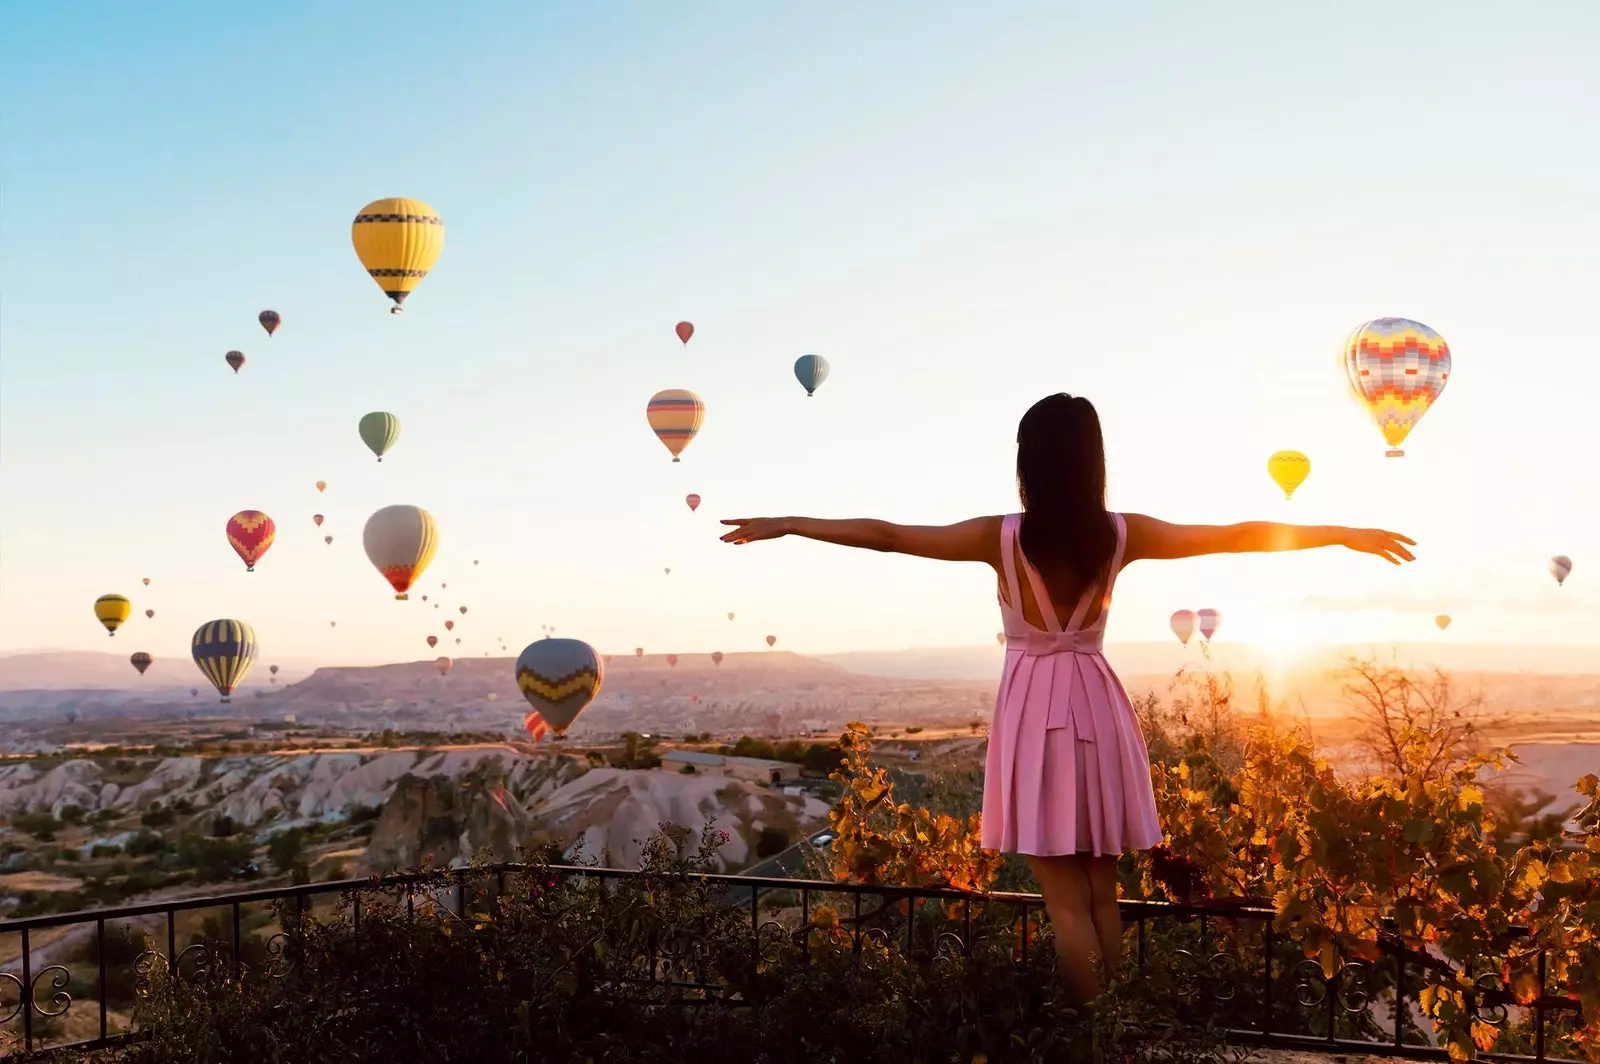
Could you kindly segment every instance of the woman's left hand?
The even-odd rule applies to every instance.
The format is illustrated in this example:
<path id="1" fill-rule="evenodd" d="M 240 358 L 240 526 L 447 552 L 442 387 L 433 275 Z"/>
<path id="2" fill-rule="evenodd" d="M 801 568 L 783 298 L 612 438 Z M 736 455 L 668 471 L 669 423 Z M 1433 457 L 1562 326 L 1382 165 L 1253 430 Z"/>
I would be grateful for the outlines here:
<path id="1" fill-rule="evenodd" d="M 753 541 L 779 538 L 791 533 L 787 518 L 743 518 L 739 519 L 723 519 L 720 524 L 735 526 L 734 529 L 721 537 L 721 541 L 738 545 Z"/>

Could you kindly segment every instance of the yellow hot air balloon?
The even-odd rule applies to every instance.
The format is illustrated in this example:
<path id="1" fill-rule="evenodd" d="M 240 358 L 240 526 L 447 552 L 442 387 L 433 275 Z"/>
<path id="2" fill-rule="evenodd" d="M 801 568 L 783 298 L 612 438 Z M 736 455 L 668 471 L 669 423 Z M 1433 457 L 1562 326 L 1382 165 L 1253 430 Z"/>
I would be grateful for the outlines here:
<path id="1" fill-rule="evenodd" d="M 1452 621 L 1450 616 L 1441 614 L 1435 617 L 1435 622 L 1437 626 L 1441 631 L 1448 628 Z"/>
<path id="2" fill-rule="evenodd" d="M 390 313 L 401 314 L 403 301 L 419 285 L 436 261 L 445 243 L 445 225 L 432 207 L 420 201 L 401 197 L 392 197 L 374 201 L 363 208 L 352 222 L 352 242 L 362 264 L 377 284 L 395 303 Z"/>
<path id="3" fill-rule="evenodd" d="M 1290 450 L 1281 450 L 1270 456 L 1267 465 L 1268 473 L 1285 493 L 1286 500 L 1290 499 L 1293 493 L 1309 476 L 1311 465 L 1309 458 L 1301 452 Z"/>
<path id="4" fill-rule="evenodd" d="M 131 603 L 126 597 L 116 594 L 108 594 L 100 597 L 94 602 L 94 611 L 97 618 L 107 630 L 110 636 L 114 636 L 117 628 L 131 616 Z"/>
<path id="5" fill-rule="evenodd" d="M 673 456 L 673 461 L 678 462 L 681 453 L 697 434 L 705 415 L 705 405 L 699 396 L 690 391 L 681 389 L 668 389 L 656 393 L 647 404 L 647 418 L 651 428 Z"/>
<path id="6" fill-rule="evenodd" d="M 379 510 L 368 519 L 363 532 L 364 547 L 370 561 L 395 589 L 395 599 L 405 600 L 409 589 L 430 563 L 437 549 L 438 531 L 433 518 L 427 511 L 413 505 L 392 505 Z"/>

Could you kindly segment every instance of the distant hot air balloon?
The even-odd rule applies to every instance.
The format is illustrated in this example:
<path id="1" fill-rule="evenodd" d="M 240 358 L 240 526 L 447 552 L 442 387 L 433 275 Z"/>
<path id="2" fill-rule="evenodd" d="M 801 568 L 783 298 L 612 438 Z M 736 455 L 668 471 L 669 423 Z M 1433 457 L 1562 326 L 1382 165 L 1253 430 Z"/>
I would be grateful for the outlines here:
<path id="1" fill-rule="evenodd" d="M 246 357 L 242 352 L 235 350 L 230 350 L 225 355 L 225 361 L 233 370 L 237 374 L 240 369 L 246 362 Z"/>
<path id="2" fill-rule="evenodd" d="M 110 636 L 114 637 L 116 629 L 127 620 L 131 612 L 131 602 L 125 597 L 118 594 L 107 594 L 99 597 L 94 604 L 94 611 L 97 618 L 107 630 Z"/>
<path id="3" fill-rule="evenodd" d="M 731 623 L 735 618 L 735 613 L 731 611 L 727 613 L 727 618 Z"/>
<path id="4" fill-rule="evenodd" d="M 716 651 L 711 654 L 711 658 L 715 666 L 720 666 L 724 658 L 724 654 L 720 651 Z"/>
<path id="5" fill-rule="evenodd" d="M 705 415 L 705 404 L 696 393 L 681 389 L 668 389 L 656 393 L 647 404 L 647 419 L 652 429 L 673 456 L 673 461 L 678 462 L 683 451 L 699 431 Z"/>
<path id="6" fill-rule="evenodd" d="M 694 333 L 694 328 L 693 324 L 687 321 L 680 321 L 675 327 L 675 333 L 682 343 L 686 345 L 692 337 Z"/>
<path id="7" fill-rule="evenodd" d="M 644 654 L 644 647 L 636 647 L 635 652 L 637 658 L 641 658 Z"/>
<path id="8" fill-rule="evenodd" d="M 130 657 L 130 662 L 137 671 L 142 676 L 151 664 L 153 660 L 150 654 L 142 651 L 133 653 Z"/>
<path id="9" fill-rule="evenodd" d="M 815 391 L 826 380 L 830 368 L 826 359 L 816 354 L 807 354 L 800 357 L 794 365 L 794 375 L 806 390 L 808 397 L 813 396 Z"/>
<path id="10" fill-rule="evenodd" d="M 392 449 L 397 441 L 401 428 L 399 420 L 393 413 L 375 411 L 364 414 L 358 423 L 358 433 L 363 441 L 381 462 L 385 453 Z"/>
<path id="11" fill-rule="evenodd" d="M 1290 450 L 1280 450 L 1269 457 L 1267 468 L 1270 476 L 1285 493 L 1286 500 L 1290 499 L 1297 488 L 1309 476 L 1311 465 L 1309 458 L 1301 452 Z"/>
<path id="12" fill-rule="evenodd" d="M 466 615 L 468 611 L 468 607 L 464 606 L 461 606 L 458 608 L 461 615 Z"/>
<path id="13" fill-rule="evenodd" d="M 280 670 L 280 666 L 274 664 L 269 667 L 269 672 L 274 676 L 276 676 Z"/>
<path id="14" fill-rule="evenodd" d="M 1173 612 L 1170 621 L 1170 628 L 1185 646 L 1194 632 L 1196 624 L 1196 614 L 1192 611 L 1186 609 Z"/>
<path id="15" fill-rule="evenodd" d="M 664 575 L 670 575 L 671 571 L 672 571 L 670 567 L 664 567 Z"/>
<path id="16" fill-rule="evenodd" d="M 147 619 L 153 619 L 155 612 L 153 609 L 147 609 L 145 612 Z"/>
<path id="17" fill-rule="evenodd" d="M 392 197 L 374 201 L 363 208 L 352 222 L 352 241 L 359 259 L 369 274 L 394 304 L 391 314 L 402 314 L 402 303 L 426 276 L 437 260 L 445 241 L 445 225 L 432 207 L 420 201 L 401 197 Z"/>
<path id="18" fill-rule="evenodd" d="M 1005 633 L 1002 631 L 996 633 L 996 638 L 997 644 L 1004 645 L 1006 640 Z"/>
<path id="19" fill-rule="evenodd" d="M 225 704 L 246 675 L 257 656 L 258 650 L 254 632 L 250 625 L 238 620 L 223 619 L 208 622 L 197 629 L 192 640 L 192 656 L 197 666 L 218 691 Z"/>
<path id="20" fill-rule="evenodd" d="M 675 667 L 679 659 L 676 654 L 669 654 L 665 657 L 670 667 Z"/>
<path id="21" fill-rule="evenodd" d="M 515 672 L 518 686 L 529 703 L 557 734 L 564 734 L 578 715 L 598 694 L 604 680 L 604 664 L 592 647 L 582 641 L 565 638 L 544 638 L 529 644 L 517 658 Z"/>
<path id="22" fill-rule="evenodd" d="M 447 631 L 453 630 L 455 623 L 453 620 L 445 620 L 444 625 Z"/>
<path id="23" fill-rule="evenodd" d="M 421 601 L 426 602 L 428 601 L 429 596 L 425 594 L 421 596 Z"/>
<path id="24" fill-rule="evenodd" d="M 319 493 L 324 492 L 327 485 L 325 481 L 318 480 L 315 484 L 315 486 Z"/>
<path id="25" fill-rule="evenodd" d="M 330 627 L 336 627 L 336 621 L 330 621 Z"/>
<path id="26" fill-rule="evenodd" d="M 363 535 L 364 547 L 370 561 L 393 587 L 399 600 L 408 599 L 407 592 L 415 580 L 419 578 L 434 556 L 438 542 L 438 532 L 434 520 L 427 511 L 413 505 L 391 505 L 378 510 L 366 522 Z"/>
<path id="27" fill-rule="evenodd" d="M 1551 559 L 1548 569 L 1557 581 L 1558 585 L 1563 585 L 1565 580 L 1572 570 L 1572 563 L 1569 557 L 1561 554 Z"/>
<path id="28" fill-rule="evenodd" d="M 244 510 L 232 515 L 225 527 L 225 534 L 229 543 L 247 566 L 247 572 L 254 572 L 254 566 L 272 545 L 275 538 L 275 524 L 269 516 L 259 510 Z"/>
<path id="29" fill-rule="evenodd" d="M 331 535 L 327 535 L 323 538 L 326 545 L 331 545 L 334 537 Z"/>
<path id="30" fill-rule="evenodd" d="M 314 524 L 319 527 L 324 523 L 324 515 L 320 514 L 313 514 Z"/>
<path id="31" fill-rule="evenodd" d="M 436 665 L 441 677 L 449 672 L 453 665 L 452 659 L 447 656 L 442 656 L 436 659 Z"/>
<path id="32" fill-rule="evenodd" d="M 686 496 L 686 502 L 692 512 L 696 511 L 701 501 L 701 496 L 697 494 L 691 493 Z"/>
<path id="33" fill-rule="evenodd" d="M 1437 626 L 1441 631 L 1448 628 L 1452 620 L 1450 616 L 1441 614 L 1435 617 L 1435 622 Z"/>
<path id="34" fill-rule="evenodd" d="M 436 647 L 438 642 L 438 637 L 434 635 L 430 635 L 425 639 L 430 649 Z"/>
<path id="35" fill-rule="evenodd" d="M 1220 613 L 1214 609 L 1201 609 L 1197 614 L 1199 630 L 1209 644 L 1214 634 L 1220 628 Z"/>
<path id="36" fill-rule="evenodd" d="M 1389 457 L 1402 457 L 1401 443 L 1442 394 L 1452 368 L 1451 352 L 1442 337 L 1431 328 L 1412 320 L 1391 317 L 1372 320 L 1355 329 L 1346 341 L 1344 361 L 1348 385 L 1367 408 L 1391 448 L 1386 452 Z"/>
<path id="37" fill-rule="evenodd" d="M 142 582 L 144 586 L 148 586 L 151 582 L 149 577 L 142 578 Z"/>
<path id="38" fill-rule="evenodd" d="M 766 642 L 769 647 L 774 646 L 777 640 L 776 635 L 768 635 L 766 638 Z"/>
<path id="39" fill-rule="evenodd" d="M 258 316 L 258 321 L 270 337 L 274 334 L 281 324 L 281 314 L 271 309 L 261 311 Z"/>

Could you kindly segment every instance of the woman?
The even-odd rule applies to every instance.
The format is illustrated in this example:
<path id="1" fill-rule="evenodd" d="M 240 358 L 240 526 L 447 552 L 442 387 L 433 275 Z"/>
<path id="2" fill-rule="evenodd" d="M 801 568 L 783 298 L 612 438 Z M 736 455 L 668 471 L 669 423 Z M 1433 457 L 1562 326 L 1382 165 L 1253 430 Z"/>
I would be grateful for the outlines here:
<path id="1" fill-rule="evenodd" d="M 988 744 L 982 824 L 983 846 L 1025 855 L 1042 892 L 1067 988 L 1079 1001 L 1091 1001 L 1115 972 L 1122 932 L 1116 893 L 1117 856 L 1161 843 L 1146 746 L 1130 701 L 1100 651 L 1115 577 L 1132 561 L 1342 546 L 1396 563 L 1412 560 L 1412 539 L 1380 530 L 1254 522 L 1225 526 L 1175 525 L 1137 514 L 1108 514 L 1103 440 L 1097 413 L 1089 400 L 1062 393 L 1042 399 L 1025 414 L 1018 428 L 1017 475 L 1022 514 L 976 518 L 948 526 L 904 526 L 871 519 L 752 518 L 723 521 L 735 527 L 721 538 L 735 545 L 792 535 L 848 546 L 950 561 L 985 562 L 996 572 L 1007 652 Z"/>

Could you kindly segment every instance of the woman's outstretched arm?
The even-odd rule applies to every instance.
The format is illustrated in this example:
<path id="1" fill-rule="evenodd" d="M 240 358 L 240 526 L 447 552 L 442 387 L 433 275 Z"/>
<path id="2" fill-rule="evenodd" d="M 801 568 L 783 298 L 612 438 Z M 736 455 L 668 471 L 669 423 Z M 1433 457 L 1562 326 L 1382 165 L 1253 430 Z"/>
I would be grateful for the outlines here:
<path id="1" fill-rule="evenodd" d="M 1395 564 L 1415 559 L 1407 547 L 1416 545 L 1414 541 L 1402 535 L 1378 529 L 1358 529 L 1339 526 L 1304 526 L 1265 522 L 1248 522 L 1224 526 L 1172 524 L 1139 514 L 1126 514 L 1127 536 L 1126 560 L 1149 559 L 1173 559 L 1222 553 L 1271 552 L 1338 546 L 1379 556 Z"/>
<path id="2" fill-rule="evenodd" d="M 796 517 L 725 519 L 720 523 L 735 527 L 721 537 L 723 542 L 738 544 L 793 535 L 844 546 L 941 560 L 998 563 L 1000 517 L 979 517 L 945 526 L 909 526 L 873 519 L 846 519 L 836 520 Z"/>

